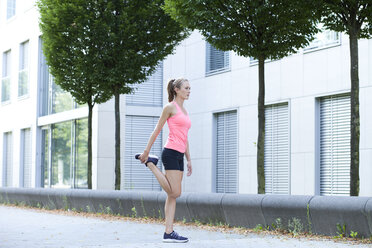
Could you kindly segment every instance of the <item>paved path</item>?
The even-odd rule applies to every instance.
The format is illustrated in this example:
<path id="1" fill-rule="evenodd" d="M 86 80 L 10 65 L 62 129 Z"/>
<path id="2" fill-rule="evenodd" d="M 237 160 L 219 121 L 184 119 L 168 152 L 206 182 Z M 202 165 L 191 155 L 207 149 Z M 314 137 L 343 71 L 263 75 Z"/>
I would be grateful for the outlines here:
<path id="1" fill-rule="evenodd" d="M 161 242 L 164 228 L 161 224 L 146 224 L 122 220 L 109 220 L 101 218 L 62 215 L 51 212 L 40 211 L 4 206 L 0 205 L 0 248 L 42 248 L 47 247 L 66 248 L 85 247 L 89 248 L 98 247 L 103 247 L 107 248 L 118 247 L 133 248 L 131 247 L 168 248 L 174 247 L 197 248 L 272 248 L 342 248 L 350 247 L 361 248 L 372 247 L 372 245 L 355 245 L 348 243 L 336 243 L 332 241 L 313 241 L 305 239 L 299 239 L 256 234 L 242 235 L 238 234 L 204 230 L 196 227 L 180 226 L 176 226 L 176 230 L 181 234 L 190 238 L 190 242 L 185 244 L 166 244 Z"/>

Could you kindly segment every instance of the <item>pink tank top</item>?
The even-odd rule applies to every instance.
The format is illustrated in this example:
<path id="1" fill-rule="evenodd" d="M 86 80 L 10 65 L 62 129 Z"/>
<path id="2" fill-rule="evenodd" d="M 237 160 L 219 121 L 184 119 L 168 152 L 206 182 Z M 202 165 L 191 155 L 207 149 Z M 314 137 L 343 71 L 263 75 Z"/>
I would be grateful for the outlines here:
<path id="1" fill-rule="evenodd" d="M 185 153 L 187 146 L 187 139 L 188 131 L 191 126 L 191 121 L 188 115 L 185 115 L 181 109 L 175 101 L 171 102 L 176 106 L 177 110 L 177 113 L 173 116 L 167 119 L 168 129 L 169 127 L 169 133 L 167 141 L 165 145 L 165 148 L 172 149 L 177 151 L 181 153 Z"/>

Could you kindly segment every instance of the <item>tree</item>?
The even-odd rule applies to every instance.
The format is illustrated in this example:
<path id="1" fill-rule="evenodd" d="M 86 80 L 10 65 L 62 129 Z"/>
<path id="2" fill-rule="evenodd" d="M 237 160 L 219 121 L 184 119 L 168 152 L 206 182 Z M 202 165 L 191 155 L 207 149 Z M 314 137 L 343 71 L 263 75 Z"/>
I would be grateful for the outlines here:
<path id="1" fill-rule="evenodd" d="M 362 38 L 372 38 L 372 2 L 369 0 L 324 0 L 325 11 L 322 20 L 328 29 L 338 32 L 346 32 L 349 36 L 350 60 L 351 96 L 351 136 L 350 143 L 351 147 L 350 172 L 350 196 L 359 196 L 359 154 L 360 132 L 359 96 L 359 72 L 358 65 L 359 61 L 358 56 L 358 40 Z"/>
<path id="2" fill-rule="evenodd" d="M 66 44 L 74 44 L 67 47 L 67 51 L 59 54 L 66 59 L 62 59 L 56 65 L 73 60 L 77 62 L 82 62 L 74 76 L 85 74 L 86 66 L 93 71 L 90 77 L 95 86 L 111 97 L 115 96 L 115 189 L 120 190 L 120 111 L 119 106 L 120 94 L 126 94 L 132 91 L 131 85 L 143 82 L 152 74 L 159 62 L 163 60 L 167 55 L 171 54 L 173 50 L 188 34 L 177 22 L 164 13 L 162 7 L 164 0 L 114 0 L 110 1 L 104 0 L 85 1 L 81 0 L 63 0 L 58 4 L 52 3 L 47 10 L 54 14 L 54 19 L 62 19 L 55 22 L 61 22 L 65 25 L 54 29 L 55 31 L 64 34 L 62 39 L 57 41 Z M 53 10 L 54 5 L 59 5 L 66 12 L 71 14 L 57 16 Z M 63 71 L 62 78 L 58 83 L 70 85 L 71 84 L 63 74 L 69 72 Z M 68 49 L 77 50 L 77 54 L 73 57 L 65 56 L 69 54 Z M 79 47 L 74 42 L 86 44 Z M 50 0 L 39 0 L 43 2 L 54 2 Z M 65 90 L 71 90 L 67 86 Z M 75 62 L 70 64 L 76 66 Z"/>
<path id="3" fill-rule="evenodd" d="M 172 17 L 186 27 L 199 30 L 205 37 L 207 41 L 217 48 L 223 50 L 231 50 L 244 57 L 252 57 L 258 60 L 259 87 L 258 100 L 258 121 L 257 162 L 258 193 L 265 193 L 264 156 L 265 114 L 265 94 L 264 63 L 266 59 L 280 59 L 294 52 L 298 49 L 306 45 L 313 39 L 313 35 L 318 31 L 316 23 L 319 18 L 319 12 L 317 6 L 317 1 L 273 0 L 259 0 L 241 1 L 227 0 L 223 1 L 219 0 L 215 1 L 201 0 L 165 0 L 165 9 Z"/>
<path id="4" fill-rule="evenodd" d="M 96 103 L 103 103 L 110 99 L 112 96 L 103 86 L 101 82 L 105 82 L 105 75 L 100 73 L 96 68 L 102 68 L 101 53 L 104 43 L 102 42 L 106 35 L 105 29 L 103 30 L 95 11 L 91 11 L 91 1 L 77 0 L 53 1 L 55 0 L 39 0 L 37 4 L 40 14 L 40 27 L 43 34 L 43 51 L 51 73 L 55 79 L 55 83 L 59 85 L 64 90 L 70 92 L 77 103 L 88 105 L 88 173 L 87 177 L 88 181 L 88 188 L 92 189 L 92 120 L 93 108 Z"/>

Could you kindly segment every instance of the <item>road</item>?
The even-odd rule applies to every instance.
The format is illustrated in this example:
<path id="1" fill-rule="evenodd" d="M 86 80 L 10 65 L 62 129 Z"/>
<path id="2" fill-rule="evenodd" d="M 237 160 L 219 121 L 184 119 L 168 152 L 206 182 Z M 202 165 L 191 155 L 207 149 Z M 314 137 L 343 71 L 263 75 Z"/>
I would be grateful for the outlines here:
<path id="1" fill-rule="evenodd" d="M 231 232 L 224 232 L 213 230 L 207 230 L 194 226 L 176 225 L 175 230 L 184 236 L 188 236 L 191 242 L 184 244 L 172 244 L 162 243 L 163 225 L 158 223 L 143 223 L 126 219 L 112 218 L 101 218 L 79 215 L 66 215 L 58 213 L 54 211 L 44 211 L 0 205 L 0 248 L 75 248 L 85 247 L 89 248 L 98 247 L 116 248 L 123 247 L 128 248 L 141 247 L 169 248 L 173 247 L 202 248 L 274 248 L 344 248 L 348 247 L 361 248 L 372 247 L 372 245 L 366 244 L 356 244 L 335 242 L 331 240 L 315 240 L 292 238 L 272 235 L 250 234 L 245 235 Z"/>

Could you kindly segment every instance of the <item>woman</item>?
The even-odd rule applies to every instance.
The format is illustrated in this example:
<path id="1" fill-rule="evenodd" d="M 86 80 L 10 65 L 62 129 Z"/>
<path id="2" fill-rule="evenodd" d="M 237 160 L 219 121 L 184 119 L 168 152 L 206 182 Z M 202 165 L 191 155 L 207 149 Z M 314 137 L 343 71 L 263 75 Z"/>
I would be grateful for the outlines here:
<path id="1" fill-rule="evenodd" d="M 188 131 L 191 126 L 191 121 L 183 105 L 184 101 L 188 99 L 190 94 L 190 85 L 187 79 L 180 78 L 178 79 L 173 79 L 168 82 L 168 99 L 169 103 L 165 106 L 155 129 L 149 139 L 147 146 L 142 154 L 136 154 L 136 158 L 146 165 L 153 173 L 161 186 L 167 194 L 167 198 L 165 204 L 165 232 L 163 238 L 163 242 L 188 242 L 188 238 L 178 235 L 173 229 L 173 224 L 176 207 L 176 200 L 181 194 L 181 184 L 183 176 L 184 166 L 184 155 L 186 155 L 187 163 L 187 176 L 192 175 L 192 168 L 187 137 Z M 156 165 L 158 161 L 157 157 L 153 155 L 149 155 L 150 150 L 157 137 L 161 131 L 166 121 L 167 121 L 169 129 L 169 135 L 162 153 L 162 160 L 165 170 L 165 174 L 162 173 Z"/>

